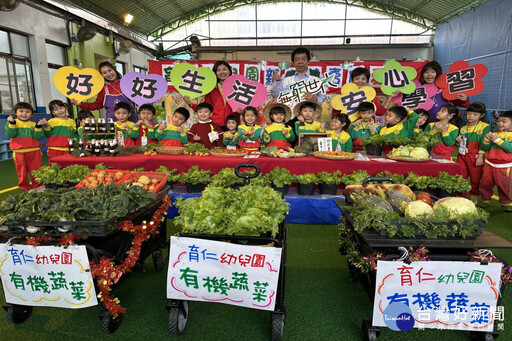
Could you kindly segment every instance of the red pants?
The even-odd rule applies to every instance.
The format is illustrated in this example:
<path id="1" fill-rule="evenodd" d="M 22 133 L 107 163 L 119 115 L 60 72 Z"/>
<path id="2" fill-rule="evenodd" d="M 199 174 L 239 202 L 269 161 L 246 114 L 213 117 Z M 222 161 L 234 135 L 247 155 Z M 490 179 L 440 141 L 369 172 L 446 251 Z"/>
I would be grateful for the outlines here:
<path id="1" fill-rule="evenodd" d="M 493 195 L 493 191 L 495 184 L 497 187 L 499 199 L 499 202 L 504 205 L 508 205 L 512 204 L 511 193 L 511 168 L 494 168 L 488 164 L 484 164 L 483 171 L 482 180 L 480 186 L 480 191 L 483 201 L 489 201 Z"/>
<path id="2" fill-rule="evenodd" d="M 58 156 L 64 155 L 68 155 L 69 153 L 69 151 L 56 150 L 54 149 L 49 148 L 48 147 L 47 152 L 49 164 L 50 166 L 51 164 L 52 159 Z"/>
<path id="3" fill-rule="evenodd" d="M 457 162 L 461 167 L 463 177 L 466 178 L 469 176 L 470 180 L 471 188 L 469 192 L 469 196 L 479 196 L 480 194 L 479 188 L 482 177 L 483 171 L 483 166 L 475 166 L 476 158 L 476 154 L 469 154 L 463 155 L 459 154 L 457 158 Z"/>
<path id="4" fill-rule="evenodd" d="M 181 141 L 173 139 L 164 139 L 160 141 L 160 144 L 164 146 L 177 147 L 184 147 L 183 143 Z"/>
<path id="5" fill-rule="evenodd" d="M 40 150 L 25 152 L 18 152 L 14 151 L 14 159 L 15 167 L 18 177 L 18 185 L 21 190 L 26 191 L 30 190 L 32 188 L 36 188 L 40 186 L 40 184 L 36 182 L 31 174 L 33 170 L 38 170 L 42 165 L 42 154 Z M 32 178 L 32 184 L 30 183 L 28 177 L 28 173 Z"/>

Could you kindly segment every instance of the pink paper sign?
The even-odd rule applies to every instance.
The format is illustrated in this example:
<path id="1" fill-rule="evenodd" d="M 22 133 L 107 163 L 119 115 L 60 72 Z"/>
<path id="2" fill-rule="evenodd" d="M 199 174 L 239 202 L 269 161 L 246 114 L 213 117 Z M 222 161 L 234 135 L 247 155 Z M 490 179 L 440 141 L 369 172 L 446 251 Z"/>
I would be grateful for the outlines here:
<path id="1" fill-rule="evenodd" d="M 260 105 L 264 103 L 267 97 L 267 90 L 264 85 L 256 81 L 252 81 L 241 75 L 231 75 L 223 82 L 223 91 L 225 98 L 235 112 L 239 108 L 243 109 L 248 106 L 258 107 Z"/>
<path id="2" fill-rule="evenodd" d="M 167 93 L 167 82 L 161 75 L 155 74 L 150 74 L 146 75 L 136 72 L 129 72 L 122 77 L 120 84 L 121 89 L 124 95 L 138 105 L 155 102 L 162 98 Z"/>
<path id="3" fill-rule="evenodd" d="M 410 94 L 401 94 L 392 98 L 392 102 L 399 105 L 409 108 L 414 109 L 422 109 L 427 110 L 431 109 L 434 104 L 433 98 L 436 94 L 438 90 L 437 86 L 433 84 L 422 84 L 417 80 L 413 80 L 416 85 L 416 89 Z"/>

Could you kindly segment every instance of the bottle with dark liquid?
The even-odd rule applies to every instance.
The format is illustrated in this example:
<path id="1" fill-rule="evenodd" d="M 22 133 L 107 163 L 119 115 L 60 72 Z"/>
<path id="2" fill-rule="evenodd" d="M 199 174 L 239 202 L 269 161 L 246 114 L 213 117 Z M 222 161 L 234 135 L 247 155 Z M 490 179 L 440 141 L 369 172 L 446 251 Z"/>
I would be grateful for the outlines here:
<path id="1" fill-rule="evenodd" d="M 75 144 L 73 139 L 69 139 L 68 142 L 69 153 L 73 153 L 75 149 Z"/>
<path id="2" fill-rule="evenodd" d="M 117 143 L 115 139 L 110 142 L 110 149 L 109 151 L 111 156 L 114 156 L 117 151 Z"/>
<path id="3" fill-rule="evenodd" d="M 100 118 L 98 124 L 99 132 L 102 133 L 106 133 L 106 123 L 104 118 Z"/>
<path id="4" fill-rule="evenodd" d="M 109 145 L 108 140 L 102 140 L 103 142 L 102 141 L 103 150 L 104 154 L 108 154 L 110 150 L 110 149 Z"/>
<path id="5" fill-rule="evenodd" d="M 86 118 L 84 124 L 84 130 L 87 134 L 88 133 L 91 131 L 91 127 L 89 119 L 90 118 Z"/>
<path id="6" fill-rule="evenodd" d="M 97 132 L 97 128 L 96 123 L 94 118 L 91 119 L 91 123 L 90 130 L 91 128 L 91 133 L 93 133 Z"/>
<path id="7" fill-rule="evenodd" d="M 79 150 L 83 150 L 84 149 L 84 145 L 82 139 L 80 139 L 79 142 Z"/>
<path id="8" fill-rule="evenodd" d="M 96 142 L 94 146 L 94 155 L 99 156 L 101 155 L 101 150 L 99 142 Z"/>
<path id="9" fill-rule="evenodd" d="M 109 118 L 109 132 L 111 133 L 115 133 L 115 126 L 112 118 Z"/>

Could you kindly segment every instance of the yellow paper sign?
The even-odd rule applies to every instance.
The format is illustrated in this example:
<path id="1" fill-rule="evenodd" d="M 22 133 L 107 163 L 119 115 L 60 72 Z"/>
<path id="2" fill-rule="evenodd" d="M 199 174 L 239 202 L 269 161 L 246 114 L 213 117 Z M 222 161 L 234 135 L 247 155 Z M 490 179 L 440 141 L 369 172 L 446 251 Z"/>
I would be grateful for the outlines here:
<path id="1" fill-rule="evenodd" d="M 359 106 L 362 102 L 371 102 L 375 98 L 376 94 L 375 89 L 369 86 L 364 86 L 360 88 L 354 83 L 346 83 L 341 89 L 341 95 L 337 95 L 332 98 L 331 103 L 333 108 L 349 115 L 351 121 L 357 119 L 357 110 Z"/>
<path id="2" fill-rule="evenodd" d="M 58 69 L 54 74 L 53 81 L 58 91 L 68 98 L 74 99 L 79 103 L 98 94 L 104 86 L 104 78 L 97 70 L 90 68 L 80 69 L 70 66 L 66 66 Z"/>

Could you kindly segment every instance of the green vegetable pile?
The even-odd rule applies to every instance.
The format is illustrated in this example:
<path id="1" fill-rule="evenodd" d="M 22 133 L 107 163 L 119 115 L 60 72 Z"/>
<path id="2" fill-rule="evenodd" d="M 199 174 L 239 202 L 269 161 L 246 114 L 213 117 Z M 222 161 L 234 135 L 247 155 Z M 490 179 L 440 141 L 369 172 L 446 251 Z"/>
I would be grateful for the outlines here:
<path id="1" fill-rule="evenodd" d="M 181 173 L 176 176 L 176 181 L 178 181 L 182 183 L 199 184 L 205 184 L 209 183 L 211 179 L 210 178 L 211 171 L 209 170 L 200 170 L 198 166 L 196 165 L 190 168 L 186 173 Z"/>
<path id="2" fill-rule="evenodd" d="M 299 175 L 295 175 L 293 176 L 294 182 L 304 184 L 309 184 L 313 183 L 314 184 L 318 184 L 318 176 L 312 173 L 304 173 L 306 174 Z"/>
<path id="3" fill-rule="evenodd" d="M 399 136 L 395 137 L 390 137 L 382 135 L 375 134 L 368 138 L 361 138 L 361 145 L 381 145 L 379 146 L 388 145 L 403 146 L 422 147 L 424 148 L 436 146 L 440 141 L 440 136 L 437 134 L 432 134 L 428 132 L 419 132 L 414 135 L 411 139 Z"/>
<path id="4" fill-rule="evenodd" d="M 269 232 L 275 235 L 278 231 L 279 223 L 283 221 L 289 209 L 289 204 L 284 201 L 279 193 L 268 187 L 250 185 L 242 187 L 239 191 L 228 188 L 207 186 L 201 197 L 185 199 L 179 198 L 175 203 L 180 215 L 173 221 L 181 228 L 183 233 L 237 235 L 258 235 Z"/>
<path id="5" fill-rule="evenodd" d="M 286 185 L 290 185 L 293 181 L 293 177 L 288 169 L 282 168 L 278 166 L 271 171 L 265 175 L 274 186 L 278 188 L 282 187 Z"/>
<path id="6" fill-rule="evenodd" d="M 243 179 L 237 176 L 233 168 L 225 168 L 221 170 L 216 174 L 211 177 L 210 187 L 230 187 L 237 184 L 241 184 L 243 183 Z"/>
<path id="7" fill-rule="evenodd" d="M 174 169 L 170 170 L 166 167 L 164 166 L 160 166 L 154 171 L 156 172 L 169 174 L 168 175 L 167 181 L 174 181 L 176 180 L 176 176 L 175 174 L 177 171 L 177 169 Z"/>
<path id="8" fill-rule="evenodd" d="M 446 172 L 439 172 L 438 177 L 430 176 L 421 176 L 416 174 L 412 172 L 409 172 L 408 175 L 402 183 L 410 187 L 413 187 L 420 190 L 424 190 L 428 188 L 437 189 L 441 189 L 451 193 L 466 192 L 470 189 L 470 185 L 468 179 L 464 179 L 460 174 L 454 175 L 450 175 Z"/>
<path id="9" fill-rule="evenodd" d="M 105 186 L 101 185 L 93 189 L 84 188 L 80 189 L 73 188 L 50 191 L 23 193 L 16 196 L 10 196 L 0 204 L 0 225 L 17 226 L 29 222 L 51 223 L 61 221 L 105 221 L 112 217 L 120 218 L 124 217 L 130 212 L 138 208 L 146 206 L 156 198 L 156 194 L 148 192 L 141 187 L 124 184 L 116 187 L 112 184 Z"/>
<path id="10" fill-rule="evenodd" d="M 79 182 L 92 171 L 89 167 L 82 165 L 71 165 L 66 167 L 62 169 L 58 164 L 54 163 L 50 166 L 43 166 L 39 169 L 32 172 L 32 174 L 37 182 L 44 184 L 52 184 L 61 185 L 69 183 L 75 183 L 75 184 Z"/>
<path id="11" fill-rule="evenodd" d="M 317 175 L 318 183 L 329 184 L 339 184 L 342 182 L 341 175 L 341 171 L 337 170 L 337 171 L 330 173 L 332 172 L 321 172 L 317 173 Z"/>
<path id="12" fill-rule="evenodd" d="M 206 153 L 210 152 L 210 150 L 200 143 L 187 143 L 185 146 L 185 151 L 189 153 L 190 154 L 196 153 L 197 152 Z"/>
<path id="13" fill-rule="evenodd" d="M 370 177 L 370 175 L 364 170 L 357 170 L 350 174 L 344 174 L 341 178 L 341 182 L 345 184 L 346 185 L 361 185 L 366 178 Z"/>

